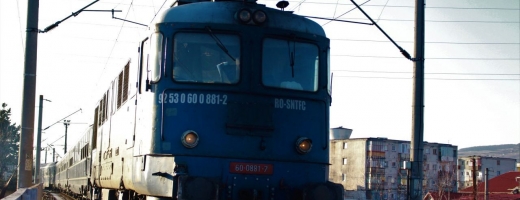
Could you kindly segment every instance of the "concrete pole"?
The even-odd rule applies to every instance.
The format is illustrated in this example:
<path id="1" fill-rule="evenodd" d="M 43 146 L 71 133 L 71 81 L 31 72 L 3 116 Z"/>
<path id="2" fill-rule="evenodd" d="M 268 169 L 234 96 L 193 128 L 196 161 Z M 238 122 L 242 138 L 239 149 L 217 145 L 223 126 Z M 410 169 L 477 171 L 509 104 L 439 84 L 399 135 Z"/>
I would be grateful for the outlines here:
<path id="1" fill-rule="evenodd" d="M 55 148 L 53 148 L 53 164 L 55 161 Z"/>
<path id="2" fill-rule="evenodd" d="M 418 200 L 422 200 L 422 185 L 423 173 L 422 169 L 423 165 L 423 146 L 424 112 L 424 42 L 425 28 L 424 24 L 425 20 L 425 0 L 416 0 L 415 13 L 415 46 L 414 65 L 413 104 L 413 122 L 411 146 L 411 155 L 412 169 L 410 187 L 411 191 L 412 191 L 408 199 Z"/>
<path id="3" fill-rule="evenodd" d="M 48 151 L 47 153 L 48 147 L 46 147 L 45 150 L 45 165 L 47 162 L 47 157 Z"/>
<path id="4" fill-rule="evenodd" d="M 31 186 L 32 170 L 34 131 L 35 97 L 37 62 L 37 50 L 38 28 L 39 0 L 28 0 L 27 13 L 27 21 L 25 53 L 24 64 L 24 82 L 22 110 L 21 129 L 18 163 L 17 182 L 17 188 L 27 188 Z"/>
<path id="5" fill-rule="evenodd" d="M 68 127 L 70 124 L 70 120 L 64 120 L 65 130 L 65 141 L 64 150 L 64 154 L 68 153 L 67 152 L 67 133 Z"/>
<path id="6" fill-rule="evenodd" d="M 472 163 L 472 174 L 473 192 L 474 198 L 472 199 L 477 200 L 477 187 L 476 174 L 477 170 L 476 166 L 476 162 L 475 158 L 473 158 L 471 159 Z"/>
<path id="7" fill-rule="evenodd" d="M 34 179 L 33 178 L 35 184 L 39 183 L 39 173 L 41 158 L 40 160 L 41 146 L 41 134 L 42 130 L 41 128 L 42 124 L 42 120 L 43 102 L 43 95 L 40 95 L 39 98 L 39 110 L 38 127 L 36 150 L 36 158 L 35 162 L 36 162 L 35 168 Z"/>
<path id="8" fill-rule="evenodd" d="M 485 168 L 485 200 L 488 200 L 489 199 L 488 190 L 488 180 L 489 168 Z"/>

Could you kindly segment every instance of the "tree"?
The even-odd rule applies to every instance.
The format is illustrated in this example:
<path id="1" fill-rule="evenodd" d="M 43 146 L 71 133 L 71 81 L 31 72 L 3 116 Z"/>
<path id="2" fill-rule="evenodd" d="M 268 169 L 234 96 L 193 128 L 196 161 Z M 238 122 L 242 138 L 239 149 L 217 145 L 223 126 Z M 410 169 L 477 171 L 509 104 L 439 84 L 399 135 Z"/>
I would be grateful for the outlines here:
<path id="1" fill-rule="evenodd" d="M 18 156 L 20 136 L 20 126 L 17 126 L 16 123 L 11 123 L 11 109 L 7 107 L 7 103 L 2 103 L 2 106 L 0 110 L 0 186 L 3 186 L 4 182 L 9 178 L 10 174 L 15 174 L 16 167 L 18 163 Z"/>
<path id="2" fill-rule="evenodd" d="M 457 181 L 456 180 L 457 172 L 456 167 L 456 163 L 453 161 L 449 161 L 445 162 L 442 162 L 440 166 L 439 165 L 439 170 L 437 175 L 437 179 L 434 185 L 435 186 L 437 190 L 438 196 L 440 199 L 451 199 L 450 196 L 450 192 L 455 192 L 457 187 L 456 186 Z"/>

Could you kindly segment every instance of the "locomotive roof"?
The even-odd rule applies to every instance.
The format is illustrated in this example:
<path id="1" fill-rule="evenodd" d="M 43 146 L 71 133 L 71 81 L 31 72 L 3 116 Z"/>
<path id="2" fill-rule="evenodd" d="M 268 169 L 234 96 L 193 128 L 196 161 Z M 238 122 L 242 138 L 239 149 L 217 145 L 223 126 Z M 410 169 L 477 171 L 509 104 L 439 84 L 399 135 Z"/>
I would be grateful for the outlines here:
<path id="1" fill-rule="evenodd" d="M 319 35 L 325 37 L 325 33 L 321 26 L 315 22 L 304 17 L 299 16 L 287 11 L 282 11 L 266 7 L 267 6 L 254 3 L 248 3 L 227 1 L 225 2 L 205 2 L 193 3 L 170 8 L 163 13 L 162 17 L 155 22 L 160 23 L 215 23 L 236 25 L 241 24 L 235 18 L 235 13 L 241 9 L 246 8 L 253 11 L 262 10 L 267 14 L 268 20 L 262 27 L 283 29 L 309 33 Z"/>

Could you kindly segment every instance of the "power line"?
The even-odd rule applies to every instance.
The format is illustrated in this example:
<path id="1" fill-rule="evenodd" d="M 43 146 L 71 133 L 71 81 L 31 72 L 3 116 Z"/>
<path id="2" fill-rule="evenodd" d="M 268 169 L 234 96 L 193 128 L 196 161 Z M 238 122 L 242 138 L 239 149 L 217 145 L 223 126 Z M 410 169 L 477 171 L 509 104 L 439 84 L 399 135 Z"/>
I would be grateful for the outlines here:
<path id="1" fill-rule="evenodd" d="M 428 57 L 424 59 L 435 60 L 520 60 L 520 58 L 465 58 L 447 57 L 443 58 L 439 57 Z M 381 56 L 361 55 L 349 55 L 343 54 L 345 55 L 332 55 L 330 56 L 343 57 L 350 57 L 369 58 L 384 58 L 397 59 L 401 59 L 404 57 L 392 56 Z"/>
<path id="2" fill-rule="evenodd" d="M 293 11 L 302 5 L 306 0 L 301 0 L 298 4 L 298 5 L 291 9 L 289 9 Z"/>
<path id="3" fill-rule="evenodd" d="M 125 21 L 123 21 L 123 22 L 116 38 L 116 40 L 112 46 L 109 56 L 109 58 L 111 57 L 116 44 L 117 44 L 117 40 L 119 37 L 121 33 L 123 26 L 124 28 Z M 96 83 L 97 84 L 103 75 L 110 59 L 107 59 L 107 60 L 103 69 L 100 76 L 99 77 Z M 133 4 L 133 0 L 132 1 L 130 4 L 130 7 L 127 9 L 129 10 L 131 9 Z M 127 12 L 124 19 L 126 20 L 128 16 L 129 12 L 128 10 Z"/>
<path id="4" fill-rule="evenodd" d="M 386 8 L 389 1 L 390 0 L 387 0 L 379 15 L 377 20 L 375 21 L 378 22 L 379 22 L 381 16 L 385 8 Z"/>
<path id="5" fill-rule="evenodd" d="M 519 9 L 515 8 L 510 8 L 490 7 L 452 7 L 432 6 L 428 7 L 427 5 L 426 9 L 451 9 L 472 10 L 507 10 L 516 11 Z M 386 7 L 401 8 L 407 8 L 414 9 L 415 7 L 416 6 L 412 6 L 392 5 L 386 5 Z M 307 1 L 306 4 L 315 4 L 324 5 L 335 4 L 337 3 L 323 2 L 317 2 Z M 369 6 L 372 7 L 385 7 L 385 5 L 379 4 L 380 5 L 377 4 L 373 5 L 366 5 L 365 7 Z M 348 6 L 355 6 L 352 4 L 344 3 L 340 3 L 337 5 Z M 262 1 L 271 2 L 276 2 L 279 0 L 264 0 Z"/>
<path id="6" fill-rule="evenodd" d="M 520 74 L 507 74 L 487 73 L 460 73 L 452 72 L 454 73 L 444 72 L 433 72 L 431 73 L 424 73 L 427 74 L 446 75 L 479 75 L 502 76 L 516 76 L 520 75 Z M 404 74 L 409 74 L 413 72 L 407 72 L 387 71 L 372 71 L 352 70 L 346 70 L 340 69 L 342 70 L 333 70 L 331 71 L 338 72 L 345 72 L 364 73 L 385 73 Z"/>
<path id="7" fill-rule="evenodd" d="M 151 24 L 157 15 L 162 9 L 162 8 L 165 4 L 167 0 L 165 0 L 159 9 L 159 10 L 156 11 L 151 21 L 150 20 L 150 24 Z M 155 7 L 154 5 L 154 9 L 155 11 Z"/>
<path id="8" fill-rule="evenodd" d="M 520 43 L 508 42 L 458 42 L 438 41 L 432 41 L 430 42 L 426 42 L 424 43 L 435 44 L 456 44 L 475 45 L 519 45 Z M 343 41 L 362 42 L 370 42 L 387 43 L 391 41 L 383 40 L 375 40 L 355 39 L 345 39 L 337 38 L 335 39 L 331 39 L 329 40 Z M 395 42 L 404 43 L 413 43 L 413 41 L 397 41 Z"/>
<path id="9" fill-rule="evenodd" d="M 352 11 L 356 9 L 356 7 L 355 7 L 351 9 L 342 14 L 337 17 L 334 18 L 334 20 L 330 20 L 325 23 L 321 25 L 322 27 L 333 21 L 338 19 L 339 18 Z M 364 2 L 359 5 L 361 6 L 369 2 L 371 0 L 368 0 Z"/>
<path id="10" fill-rule="evenodd" d="M 19 7 L 19 1 L 17 0 L 17 11 L 19 22 L 19 30 L 21 39 L 22 47 L 22 55 L 25 54 L 24 49 L 24 45 L 25 47 L 24 43 L 22 29 L 21 23 L 22 24 L 20 16 Z"/>
<path id="11" fill-rule="evenodd" d="M 520 79 L 465 79 L 447 78 L 426 78 L 424 79 L 431 80 L 442 80 L 461 81 L 520 81 Z M 406 80 L 410 80 L 414 77 L 380 77 L 360 76 L 334 76 L 334 78 L 356 78 L 375 79 L 389 79 Z"/>
<path id="12" fill-rule="evenodd" d="M 465 20 L 467 21 L 461 20 L 425 20 L 425 22 L 444 23 L 487 23 L 506 24 L 516 24 L 520 23 L 520 21 L 491 21 L 471 20 Z M 381 21 L 387 21 L 406 22 L 414 22 L 414 19 L 378 19 Z M 367 20 L 364 18 L 341 18 L 339 19 L 348 20 Z"/>

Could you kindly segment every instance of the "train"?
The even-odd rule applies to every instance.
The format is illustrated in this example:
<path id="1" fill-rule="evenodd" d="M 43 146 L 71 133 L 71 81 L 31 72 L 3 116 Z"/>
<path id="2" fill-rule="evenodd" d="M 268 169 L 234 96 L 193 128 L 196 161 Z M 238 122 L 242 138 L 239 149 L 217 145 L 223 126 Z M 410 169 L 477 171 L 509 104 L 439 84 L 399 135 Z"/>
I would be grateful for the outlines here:
<path id="1" fill-rule="evenodd" d="M 92 125 L 84 132 L 83 136 L 59 162 L 44 166 L 42 173 L 45 187 L 68 193 L 80 199 L 121 199 L 236 200 L 284 200 L 289 199 L 322 200 L 343 200 L 343 186 L 329 181 L 329 108 L 331 103 L 330 42 L 321 26 L 313 21 L 285 10 L 288 1 L 277 2 L 278 9 L 259 4 L 254 0 L 179 0 L 150 26 L 150 34 L 140 42 L 136 52 L 104 89 L 93 109 Z"/>

